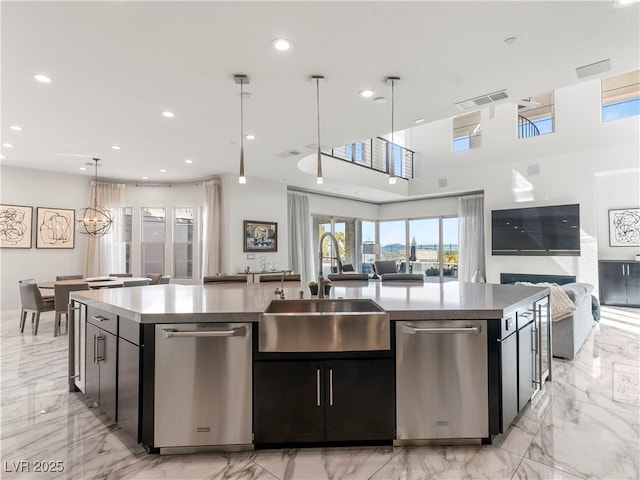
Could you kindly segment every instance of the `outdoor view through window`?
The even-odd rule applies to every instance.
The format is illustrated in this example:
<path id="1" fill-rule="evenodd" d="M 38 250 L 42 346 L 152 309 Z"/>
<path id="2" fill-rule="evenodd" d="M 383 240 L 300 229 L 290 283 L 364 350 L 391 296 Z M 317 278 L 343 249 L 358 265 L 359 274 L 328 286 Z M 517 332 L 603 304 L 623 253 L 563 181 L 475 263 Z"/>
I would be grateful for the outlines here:
<path id="1" fill-rule="evenodd" d="M 319 238 L 324 232 L 329 231 L 335 235 L 340 247 L 340 257 L 343 263 L 351 263 L 359 273 L 372 273 L 372 263 L 376 260 L 394 260 L 399 273 L 423 273 L 427 282 L 454 281 L 458 276 L 458 217 L 441 217 L 421 219 L 382 221 L 378 222 L 380 237 L 376 237 L 376 222 L 372 221 L 315 217 L 314 221 Z M 334 255 L 329 241 L 325 241 L 323 245 L 323 270 L 326 275 L 336 263 L 330 261 L 329 257 Z"/>

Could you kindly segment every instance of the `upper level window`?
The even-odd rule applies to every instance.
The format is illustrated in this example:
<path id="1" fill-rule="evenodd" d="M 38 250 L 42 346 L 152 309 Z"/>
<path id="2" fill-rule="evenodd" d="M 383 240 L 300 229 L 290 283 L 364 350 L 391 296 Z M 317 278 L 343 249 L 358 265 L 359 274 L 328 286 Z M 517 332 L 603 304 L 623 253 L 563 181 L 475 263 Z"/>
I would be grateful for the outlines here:
<path id="1" fill-rule="evenodd" d="M 522 101 L 518 106 L 518 138 L 522 139 L 554 132 L 554 121 L 555 115 L 554 96 L 554 92 L 550 91 L 530 98 Z"/>
<path id="2" fill-rule="evenodd" d="M 640 115 L 640 70 L 634 70 L 625 73 L 604 78 L 601 80 L 602 116 L 602 121 L 605 122 L 622 118 Z"/>
<path id="3" fill-rule="evenodd" d="M 452 123 L 453 152 L 459 152 L 481 147 L 481 112 L 477 111 L 471 113 L 460 115 L 453 118 Z"/>

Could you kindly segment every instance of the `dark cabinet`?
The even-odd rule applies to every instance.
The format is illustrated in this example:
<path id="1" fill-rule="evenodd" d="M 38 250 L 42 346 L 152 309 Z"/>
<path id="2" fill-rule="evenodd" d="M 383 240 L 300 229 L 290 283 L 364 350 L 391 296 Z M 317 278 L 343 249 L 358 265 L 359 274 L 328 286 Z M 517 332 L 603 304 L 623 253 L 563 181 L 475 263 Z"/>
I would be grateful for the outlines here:
<path id="1" fill-rule="evenodd" d="M 324 376 L 322 361 L 275 361 L 271 362 L 254 362 L 254 442 L 259 443 L 317 442 L 324 440 L 324 401 L 322 397 Z"/>
<path id="2" fill-rule="evenodd" d="M 500 347 L 499 351 L 500 355 L 500 392 L 501 396 L 500 409 L 500 418 L 501 424 L 497 433 L 504 433 L 518 413 L 518 355 L 517 344 L 516 321 L 515 316 L 511 316 L 501 320 L 502 326 L 502 333 L 499 342 Z"/>
<path id="3" fill-rule="evenodd" d="M 138 441 L 141 440 L 139 410 L 140 396 L 141 360 L 140 341 L 141 335 L 140 324 L 126 318 L 120 317 L 119 324 L 117 382 L 118 391 L 117 402 L 118 423 L 122 429 Z"/>
<path id="4" fill-rule="evenodd" d="M 117 394 L 116 379 L 117 353 L 117 337 L 111 333 L 88 322 L 86 326 L 85 367 L 85 394 L 99 405 L 101 410 L 108 414 L 112 419 L 116 421 L 116 398 Z"/>
<path id="5" fill-rule="evenodd" d="M 392 359 L 330 360 L 263 361 L 254 363 L 254 440 L 256 444 L 337 441 L 392 440 L 394 435 L 394 368 Z"/>
<path id="6" fill-rule="evenodd" d="M 372 440 L 392 439 L 394 435 L 394 362 L 390 359 L 374 359 L 372 360 L 353 360 L 331 361 L 325 362 L 325 375 L 329 385 L 325 390 L 325 410 L 326 420 L 325 441 Z"/>
<path id="7" fill-rule="evenodd" d="M 608 261 L 599 261 L 599 268 L 600 304 L 635 307 L 640 307 L 640 262 Z"/>
<path id="8" fill-rule="evenodd" d="M 521 323 L 519 318 L 517 337 L 518 341 L 518 411 L 522 410 L 533 396 L 536 391 L 535 375 L 536 355 L 536 339 L 533 316 L 527 316 Z"/>

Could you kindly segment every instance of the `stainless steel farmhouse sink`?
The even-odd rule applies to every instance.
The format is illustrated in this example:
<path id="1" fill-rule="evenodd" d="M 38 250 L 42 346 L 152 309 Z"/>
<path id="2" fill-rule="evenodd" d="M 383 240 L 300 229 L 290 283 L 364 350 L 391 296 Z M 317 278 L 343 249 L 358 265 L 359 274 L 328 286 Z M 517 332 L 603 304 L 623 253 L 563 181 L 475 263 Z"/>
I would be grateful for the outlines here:
<path id="1" fill-rule="evenodd" d="M 259 321 L 259 352 L 328 352 L 386 350 L 390 349 L 390 332 L 389 315 L 373 301 L 367 299 L 347 300 L 273 300 L 265 310 Z"/>

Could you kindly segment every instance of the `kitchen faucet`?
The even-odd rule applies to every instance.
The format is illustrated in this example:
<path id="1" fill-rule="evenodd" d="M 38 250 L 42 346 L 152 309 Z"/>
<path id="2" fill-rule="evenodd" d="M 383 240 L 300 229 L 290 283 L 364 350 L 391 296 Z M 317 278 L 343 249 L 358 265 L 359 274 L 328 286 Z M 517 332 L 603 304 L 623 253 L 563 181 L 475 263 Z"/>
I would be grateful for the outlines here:
<path id="1" fill-rule="evenodd" d="M 323 262 L 323 258 L 335 258 L 337 261 L 337 269 L 338 273 L 342 273 L 342 263 L 339 257 L 339 245 L 337 240 L 335 236 L 330 232 L 324 232 L 320 238 L 319 245 L 319 261 L 318 288 L 318 298 L 323 300 L 324 296 L 324 279 L 322 269 Z M 324 240 L 327 236 L 331 238 L 336 253 L 336 257 L 324 257 L 323 254 L 322 248 Z"/>
<path id="2" fill-rule="evenodd" d="M 277 287 L 274 291 L 275 295 L 279 295 L 280 299 L 285 299 L 284 288 L 284 272 L 281 272 L 281 285 L 279 289 Z"/>

